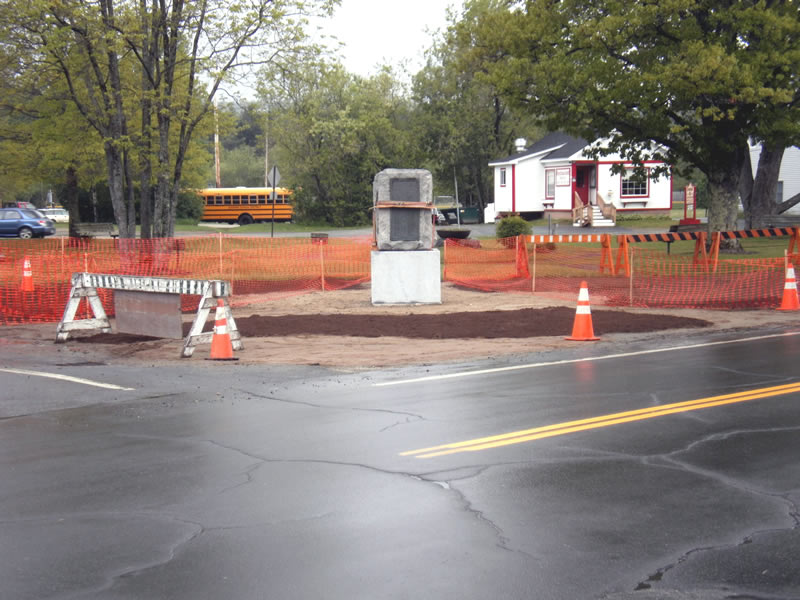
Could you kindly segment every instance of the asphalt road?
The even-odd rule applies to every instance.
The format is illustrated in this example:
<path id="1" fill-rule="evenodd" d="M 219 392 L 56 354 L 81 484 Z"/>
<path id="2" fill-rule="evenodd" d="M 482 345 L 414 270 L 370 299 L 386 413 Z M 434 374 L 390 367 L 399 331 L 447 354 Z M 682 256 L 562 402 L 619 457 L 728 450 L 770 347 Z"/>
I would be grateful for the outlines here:
<path id="1" fill-rule="evenodd" d="M 800 500 L 800 333 L 774 331 L 773 337 L 728 343 L 732 338 L 659 340 L 625 349 L 625 356 L 599 355 L 599 346 L 580 344 L 568 351 L 465 364 L 350 373 L 303 367 L 249 366 L 189 359 L 177 366 L 129 366 L 73 363 L 56 352 L 31 354 L 25 348 L 0 344 L 0 599 L 371 599 L 530 598 L 541 599 L 800 598 L 798 507 Z M 83 378 L 90 382 L 40 377 L 23 370 Z"/>

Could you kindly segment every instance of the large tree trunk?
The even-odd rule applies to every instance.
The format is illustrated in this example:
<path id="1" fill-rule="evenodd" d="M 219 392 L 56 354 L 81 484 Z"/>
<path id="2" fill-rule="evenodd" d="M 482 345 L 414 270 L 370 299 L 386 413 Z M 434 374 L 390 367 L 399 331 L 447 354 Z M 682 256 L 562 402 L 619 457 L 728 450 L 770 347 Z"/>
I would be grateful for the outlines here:
<path id="1" fill-rule="evenodd" d="M 125 154 L 120 144 L 128 135 L 126 115 L 124 109 L 122 83 L 120 71 L 119 57 L 114 48 L 109 47 L 105 54 L 108 66 L 108 86 L 111 96 L 108 107 L 110 139 L 104 144 L 109 175 L 109 188 L 115 217 L 121 238 L 135 237 L 135 223 L 129 217 L 129 207 L 125 197 L 125 182 L 130 180 Z M 108 31 L 114 31 L 115 25 L 114 0 L 100 0 L 102 19 Z"/>
<path id="2" fill-rule="evenodd" d="M 157 75 L 154 69 L 160 45 L 160 39 L 158 35 L 158 25 L 160 14 L 157 1 L 152 0 L 152 10 L 148 13 L 147 0 L 139 0 L 142 35 L 142 54 L 141 59 L 142 69 L 141 132 L 139 152 L 140 184 L 140 235 L 142 239 L 148 239 L 152 237 L 153 196 L 152 191 L 152 114 L 153 104 L 152 95 L 155 88 Z"/>
<path id="3" fill-rule="evenodd" d="M 152 174 L 152 166 L 149 158 L 150 150 L 149 142 L 140 154 L 145 155 L 140 160 L 140 237 L 143 239 L 148 239 L 152 237 L 152 186 L 151 182 Z"/>
<path id="4" fill-rule="evenodd" d="M 750 204 L 750 213 L 747 218 L 749 223 L 761 223 L 765 217 L 776 214 L 777 206 L 775 199 L 780 168 L 785 148 L 781 143 L 778 148 L 774 145 L 763 144 L 753 185 L 753 189 Z"/>
<path id="5" fill-rule="evenodd" d="M 169 144 L 169 118 L 159 115 L 159 142 L 156 192 L 155 196 L 153 220 L 153 231 L 155 237 L 170 237 L 172 233 L 169 224 L 170 201 Z"/>
<path id="6" fill-rule="evenodd" d="M 113 210 L 121 236 L 127 231 L 126 224 L 126 220 L 127 214 L 124 193 L 124 169 L 122 155 L 116 147 L 113 141 L 106 141 L 104 145 L 108 176 L 108 186 Z"/>
<path id="7" fill-rule="evenodd" d="M 136 223 L 135 194 L 128 150 L 123 153 L 123 160 L 127 205 L 126 217 L 127 227 L 127 235 L 121 237 L 136 238 Z"/>
<path id="8" fill-rule="evenodd" d="M 738 228 L 737 218 L 739 201 L 739 182 L 741 171 L 741 163 L 733 160 L 728 169 L 722 168 L 707 173 L 709 188 L 708 232 L 734 231 Z M 732 252 L 737 252 L 743 250 L 738 240 L 733 240 L 724 240 L 720 245 L 721 249 Z"/>

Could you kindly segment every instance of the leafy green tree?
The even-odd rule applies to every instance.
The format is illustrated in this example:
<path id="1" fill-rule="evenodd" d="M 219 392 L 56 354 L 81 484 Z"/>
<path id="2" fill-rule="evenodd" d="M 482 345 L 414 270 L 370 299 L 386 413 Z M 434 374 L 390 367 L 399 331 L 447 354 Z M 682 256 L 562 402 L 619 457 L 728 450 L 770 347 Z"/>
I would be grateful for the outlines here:
<path id="1" fill-rule="evenodd" d="M 20 68 L 58 72 L 83 120 L 98 133 L 103 142 L 108 185 L 116 219 L 123 237 L 133 237 L 135 228 L 134 176 L 138 168 L 143 235 L 169 236 L 173 235 L 178 191 L 182 185 L 193 136 L 207 123 L 215 94 L 224 86 L 232 85 L 250 69 L 262 64 L 279 64 L 289 56 L 295 56 L 305 48 L 304 16 L 312 12 L 328 12 L 336 0 L 261 0 L 233 4 L 220 0 L 202 0 L 197 2 L 149 0 L 100 0 L 96 3 L 74 0 L 57 2 L 9 0 L 0 7 L 3 38 L 24 51 L 29 60 L 21 62 Z"/>
<path id="2" fill-rule="evenodd" d="M 269 116 L 259 103 L 252 101 L 221 104 L 217 109 L 217 118 L 219 137 L 221 186 L 226 187 L 241 186 L 262 187 L 266 182 L 265 135 Z M 214 173 L 206 178 L 210 187 L 216 185 L 216 177 Z"/>
<path id="3" fill-rule="evenodd" d="M 284 182 L 295 189 L 295 199 L 302 218 L 313 221 L 323 221 L 337 226 L 369 223 L 372 200 L 372 181 L 376 173 L 387 167 L 415 167 L 415 160 L 410 149 L 409 104 L 400 92 L 399 84 L 388 69 L 371 78 L 362 78 L 349 74 L 338 64 L 317 62 L 297 65 L 295 69 L 265 78 L 260 88 L 261 97 L 270 110 L 270 137 L 276 140 L 275 152 L 278 163 L 292 167 L 281 169 Z"/>
<path id="4" fill-rule="evenodd" d="M 57 194 L 56 201 L 61 202 L 71 214 L 71 224 L 79 221 L 78 203 L 77 186 L 80 180 L 89 188 L 103 180 L 103 143 L 95 130 L 86 127 L 74 104 L 69 101 L 69 92 L 65 83 L 57 74 L 47 69 L 29 68 L 28 62 L 33 58 L 24 48 L 12 48 L 7 44 L 0 46 L 0 169 L 4 184 L 2 193 L 4 200 L 18 196 L 24 189 L 37 190 L 39 196 L 51 189 Z"/>
<path id="5" fill-rule="evenodd" d="M 247 146 L 256 151 L 257 148 L 263 148 L 266 122 L 268 118 L 261 106 L 256 101 L 231 103 L 226 106 L 220 106 L 221 111 L 224 107 L 227 112 L 229 112 L 232 120 L 227 127 L 221 126 L 220 131 L 221 135 L 220 141 L 223 148 L 229 150 L 243 146 Z"/>
<path id="6" fill-rule="evenodd" d="M 530 0 L 522 6 L 512 2 L 504 15 L 485 19 L 475 43 L 491 72 L 492 80 L 515 105 L 544 116 L 547 127 L 563 129 L 587 138 L 607 137 L 606 152 L 616 151 L 636 162 L 650 155 L 676 166 L 681 161 L 700 170 L 708 178 L 710 230 L 723 230 L 735 227 L 742 169 L 747 157 L 749 137 L 776 149 L 797 143 L 800 133 L 800 98 L 797 79 L 800 60 L 800 22 L 797 3 L 789 1 L 727 0 L 671 0 L 667 2 L 601 0 Z M 651 139 L 661 146 L 653 152 L 650 146 Z M 751 203 L 750 210 L 765 210 Z"/>
<path id="7" fill-rule="evenodd" d="M 459 184 L 458 192 L 462 203 L 479 206 L 482 210 L 492 197 L 493 182 L 488 162 L 513 152 L 514 139 L 520 137 L 532 138 L 542 133 L 531 116 L 520 111 L 522 118 L 513 114 L 497 89 L 483 75 L 485 66 L 481 56 L 472 50 L 475 36 L 483 20 L 505 10 L 505 3 L 497 0 L 471 0 L 466 3 L 462 16 L 450 15 L 451 23 L 428 52 L 427 64 L 414 78 L 413 91 L 417 137 L 436 180 L 451 190 L 455 177 Z"/>
<path id="8" fill-rule="evenodd" d="M 259 154 L 256 148 L 246 145 L 241 145 L 230 149 L 223 149 L 220 162 L 221 166 L 221 181 L 222 187 L 234 187 L 238 186 L 259 187 L 264 186 L 264 162 L 263 151 Z"/>

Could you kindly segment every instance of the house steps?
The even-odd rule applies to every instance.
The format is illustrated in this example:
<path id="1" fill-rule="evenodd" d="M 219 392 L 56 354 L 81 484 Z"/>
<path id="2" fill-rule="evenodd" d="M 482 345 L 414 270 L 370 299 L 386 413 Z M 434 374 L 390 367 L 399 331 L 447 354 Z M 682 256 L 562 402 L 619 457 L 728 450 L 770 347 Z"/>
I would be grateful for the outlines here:
<path id="1" fill-rule="evenodd" d="M 616 222 L 603 216 L 600 208 L 596 205 L 591 205 L 592 214 L 591 227 L 614 227 Z M 573 223 L 573 227 L 585 227 L 590 225 L 590 222 L 579 219 Z"/>

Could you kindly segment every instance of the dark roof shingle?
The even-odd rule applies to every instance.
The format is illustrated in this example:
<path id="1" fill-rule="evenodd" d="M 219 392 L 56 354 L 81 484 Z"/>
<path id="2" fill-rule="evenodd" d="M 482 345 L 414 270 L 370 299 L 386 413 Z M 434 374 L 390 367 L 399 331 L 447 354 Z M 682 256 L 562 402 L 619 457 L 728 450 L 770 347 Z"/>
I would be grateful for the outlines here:
<path id="1" fill-rule="evenodd" d="M 491 161 L 493 163 L 511 162 L 517 159 L 547 151 L 553 148 L 553 151 L 542 157 L 550 159 L 559 158 L 566 158 L 589 145 L 589 142 L 582 138 L 577 138 L 561 132 L 554 132 L 547 135 L 522 151 L 509 156 Z"/>

